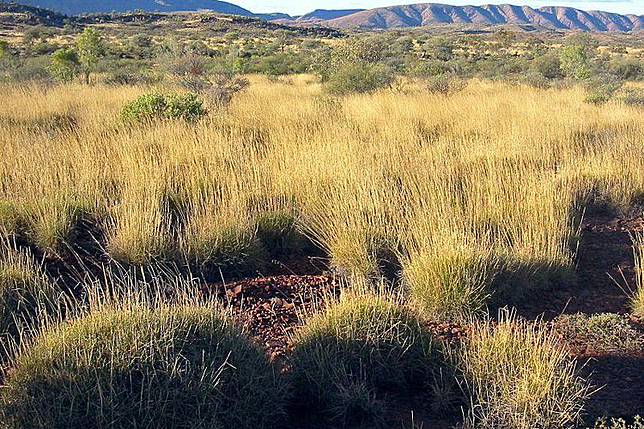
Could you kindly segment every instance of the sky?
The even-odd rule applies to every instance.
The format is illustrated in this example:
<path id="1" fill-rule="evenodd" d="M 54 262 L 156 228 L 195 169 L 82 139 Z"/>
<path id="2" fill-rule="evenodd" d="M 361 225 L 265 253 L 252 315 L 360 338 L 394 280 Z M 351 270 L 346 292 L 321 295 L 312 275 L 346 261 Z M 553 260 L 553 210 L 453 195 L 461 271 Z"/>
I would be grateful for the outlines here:
<path id="1" fill-rule="evenodd" d="M 284 12 L 293 15 L 300 15 L 319 8 L 324 9 L 340 9 L 371 8 L 404 4 L 432 2 L 456 5 L 485 4 L 499 4 L 506 3 L 520 5 L 526 5 L 534 7 L 547 6 L 569 6 L 587 10 L 601 10 L 626 14 L 633 14 L 644 15 L 644 0 L 596 0 L 592 1 L 580 0 L 485 0 L 481 1 L 475 0 L 353 0 L 284 0 L 280 1 L 268 0 L 227 0 L 257 13 L 264 12 Z"/>

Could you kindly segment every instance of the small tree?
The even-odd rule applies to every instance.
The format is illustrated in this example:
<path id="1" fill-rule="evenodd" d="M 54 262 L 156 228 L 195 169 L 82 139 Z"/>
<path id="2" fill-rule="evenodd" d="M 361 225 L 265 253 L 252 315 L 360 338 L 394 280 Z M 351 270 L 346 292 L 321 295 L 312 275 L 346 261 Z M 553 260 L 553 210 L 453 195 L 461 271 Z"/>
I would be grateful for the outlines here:
<path id="1" fill-rule="evenodd" d="M 572 45 L 564 48 L 561 52 L 560 57 L 561 69 L 566 77 L 575 79 L 576 80 L 585 80 L 589 78 L 592 73 L 589 55 L 587 49 L 581 45 Z"/>
<path id="2" fill-rule="evenodd" d="M 100 57 L 104 56 L 104 46 L 103 41 L 99 32 L 92 28 L 86 28 L 76 42 L 76 48 L 78 56 L 85 82 L 88 84 L 90 83 L 90 74 L 93 72 Z"/>
<path id="3" fill-rule="evenodd" d="M 49 70 L 52 75 L 58 80 L 62 82 L 71 82 L 78 74 L 80 65 L 78 56 L 74 50 L 70 49 L 59 49 L 52 54 Z"/>

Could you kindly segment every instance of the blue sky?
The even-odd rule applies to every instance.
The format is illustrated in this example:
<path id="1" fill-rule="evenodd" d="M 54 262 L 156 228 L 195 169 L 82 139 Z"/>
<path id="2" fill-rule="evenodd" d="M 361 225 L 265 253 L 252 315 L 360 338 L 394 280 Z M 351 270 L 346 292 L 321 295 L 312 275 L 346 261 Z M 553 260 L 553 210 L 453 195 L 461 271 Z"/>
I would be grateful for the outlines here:
<path id="1" fill-rule="evenodd" d="M 551 5 L 569 6 L 587 10 L 602 10 L 620 13 L 631 13 L 644 15 L 644 0 L 596 0 L 592 1 L 580 0 L 552 0 L 548 1 L 534 0 L 486 0 L 482 1 L 472 0 L 351 0 L 284 0 L 280 1 L 266 0 L 227 0 L 256 12 L 286 12 L 292 14 L 303 14 L 318 8 L 335 9 L 369 8 L 402 4 L 432 2 L 458 5 L 491 3 L 496 4 L 505 3 L 527 5 L 535 7 Z"/>

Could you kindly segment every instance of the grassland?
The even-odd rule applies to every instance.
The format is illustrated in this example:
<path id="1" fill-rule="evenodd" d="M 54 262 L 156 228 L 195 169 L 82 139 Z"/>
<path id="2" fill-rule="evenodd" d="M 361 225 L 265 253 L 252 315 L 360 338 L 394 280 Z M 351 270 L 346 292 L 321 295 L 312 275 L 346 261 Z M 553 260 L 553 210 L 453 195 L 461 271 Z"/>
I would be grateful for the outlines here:
<path id="1" fill-rule="evenodd" d="M 442 29 L 440 38 L 420 32 L 344 35 L 319 30 L 256 28 L 257 23 L 200 15 L 81 17 L 73 22 L 101 30 L 77 35 L 79 28 L 8 28 L 8 43 L 0 45 L 0 340 L 0 429 L 115 427 L 204 428 L 393 428 L 570 429 L 591 426 L 597 417 L 634 417 L 641 409 L 643 354 L 644 119 L 640 36 L 591 37 L 497 33 L 478 36 Z"/>
<path id="2" fill-rule="evenodd" d="M 328 98 L 311 78 L 302 76 L 277 83 L 256 77 L 249 91 L 239 97 L 227 111 L 216 111 L 198 124 L 174 121 L 136 126 L 121 123 L 119 109 L 146 89 L 76 86 L 2 88 L 12 103 L 0 107 L 2 122 L 2 228 L 9 234 L 17 232 L 44 252 L 60 252 L 71 240 L 81 218 L 91 219 L 107 253 L 121 264 L 143 265 L 161 261 L 200 270 L 206 276 L 221 268 L 260 270 L 267 260 L 257 228 L 298 229 L 327 250 L 333 267 L 346 273 L 375 278 L 385 274 L 387 263 L 402 267 L 402 280 L 426 313 L 436 316 L 463 316 L 482 309 L 493 290 L 512 298 L 573 276 L 580 216 L 590 203 L 627 211 L 644 196 L 644 133 L 640 110 L 617 103 L 598 108 L 584 103 L 583 89 L 541 90 L 473 81 L 463 91 L 448 97 L 432 95 L 410 86 L 408 91 Z"/>

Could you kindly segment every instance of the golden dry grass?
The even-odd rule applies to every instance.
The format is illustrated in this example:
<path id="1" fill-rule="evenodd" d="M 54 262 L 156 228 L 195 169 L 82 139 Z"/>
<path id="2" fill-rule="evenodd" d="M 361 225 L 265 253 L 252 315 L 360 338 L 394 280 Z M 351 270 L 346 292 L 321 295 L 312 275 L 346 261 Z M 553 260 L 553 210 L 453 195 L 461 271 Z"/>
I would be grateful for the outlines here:
<path id="1" fill-rule="evenodd" d="M 635 289 L 632 294 L 631 299 L 631 308 L 634 313 L 640 317 L 644 317 L 644 232 L 639 232 L 632 237 L 635 266 Z"/>
<path id="2" fill-rule="evenodd" d="M 310 76 L 299 76 L 286 83 L 253 78 L 250 90 L 238 97 L 227 112 L 215 112 L 196 124 L 172 121 L 138 126 L 124 125 L 118 117 L 121 106 L 148 90 L 144 88 L 70 85 L 47 89 L 2 86 L 5 102 L 0 107 L 0 223 L 5 235 L 22 225 L 26 235 L 39 247 L 55 251 L 66 239 L 78 216 L 89 214 L 100 220 L 107 233 L 106 249 L 119 261 L 142 264 L 161 259 L 200 266 L 235 252 L 251 255 L 255 246 L 257 218 L 268 213 L 296 213 L 297 225 L 328 251 L 336 268 L 366 277 L 379 276 L 384 255 L 394 255 L 403 269 L 403 278 L 416 302 L 429 314 L 458 316 L 480 309 L 492 285 L 512 294 L 558 279 L 573 266 L 578 215 L 590 197 L 623 209 L 644 196 L 644 123 L 641 110 L 614 102 L 601 107 L 585 105 L 583 89 L 540 89 L 472 81 L 465 90 L 447 97 L 428 94 L 411 85 L 408 91 L 328 98 Z"/>
<path id="3" fill-rule="evenodd" d="M 518 321 L 512 314 L 502 313 L 498 324 L 482 322 L 475 326 L 459 356 L 472 401 L 472 406 L 465 422 L 464 428 L 495 428 L 504 427 L 522 429 L 545 428 L 575 428 L 581 420 L 585 402 L 593 392 L 588 382 L 577 375 L 577 365 L 560 346 L 555 334 L 541 327 L 538 322 L 532 323 Z"/>

